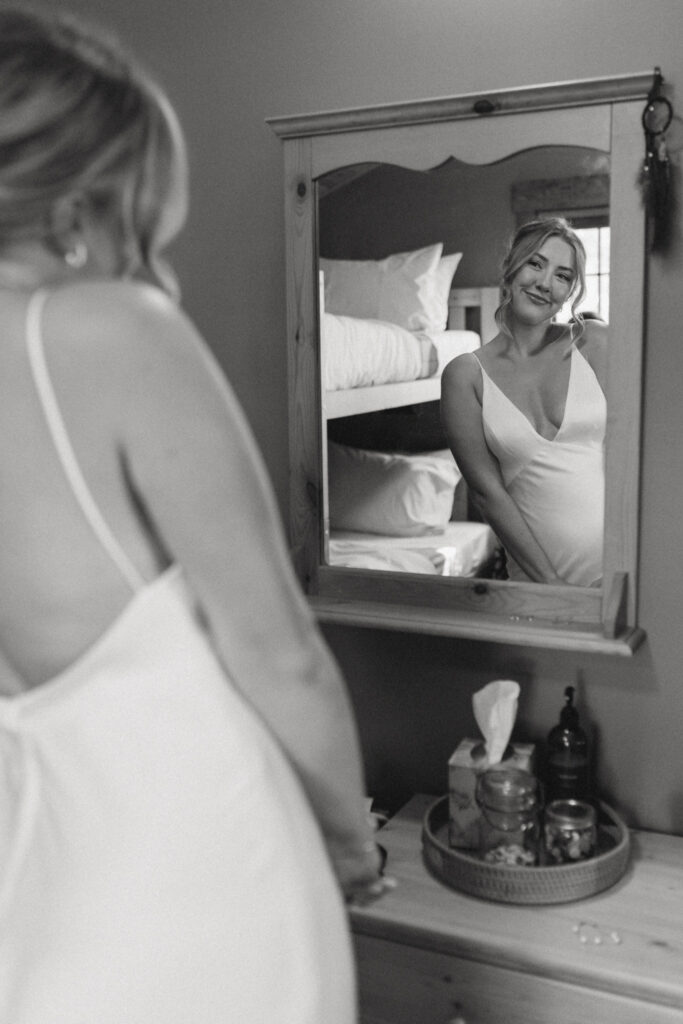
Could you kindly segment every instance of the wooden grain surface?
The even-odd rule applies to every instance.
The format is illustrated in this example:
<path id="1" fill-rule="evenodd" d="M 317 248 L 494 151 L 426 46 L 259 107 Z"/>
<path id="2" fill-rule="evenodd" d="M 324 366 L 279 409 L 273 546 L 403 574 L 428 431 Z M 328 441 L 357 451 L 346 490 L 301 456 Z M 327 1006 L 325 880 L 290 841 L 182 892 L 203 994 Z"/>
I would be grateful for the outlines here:
<path id="1" fill-rule="evenodd" d="M 604 893 L 574 903 L 537 907 L 519 907 L 484 901 L 456 892 L 429 874 L 421 855 L 421 826 L 424 813 L 435 797 L 417 796 L 379 832 L 379 840 L 388 852 L 387 872 L 398 880 L 397 888 L 369 907 L 351 909 L 354 933 L 515 971 L 683 1011 L 683 838 L 633 831 L 631 863 L 623 879 Z"/>

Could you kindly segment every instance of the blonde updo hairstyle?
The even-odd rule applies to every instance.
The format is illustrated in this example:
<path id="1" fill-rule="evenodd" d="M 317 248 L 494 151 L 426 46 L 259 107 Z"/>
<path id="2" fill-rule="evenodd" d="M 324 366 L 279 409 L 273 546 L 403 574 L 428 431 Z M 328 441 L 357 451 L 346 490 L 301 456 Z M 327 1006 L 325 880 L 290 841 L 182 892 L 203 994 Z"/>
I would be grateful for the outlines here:
<path id="1" fill-rule="evenodd" d="M 579 337 L 583 331 L 583 318 L 576 308 L 585 294 L 586 256 L 583 244 L 578 236 L 565 219 L 560 217 L 551 217 L 528 222 L 519 228 L 513 238 L 503 262 L 500 291 L 500 303 L 495 313 L 495 319 L 500 332 L 512 338 L 512 332 L 509 320 L 509 313 L 512 296 L 511 285 L 518 272 L 533 254 L 538 251 L 549 238 L 558 237 L 573 249 L 575 264 L 575 277 L 570 295 L 571 301 L 572 323 L 570 327 L 573 337 Z"/>
<path id="2" fill-rule="evenodd" d="M 132 269 L 172 292 L 175 282 L 159 258 L 159 251 L 181 225 L 170 225 L 167 206 L 175 189 L 185 190 L 186 160 L 181 130 L 168 100 L 146 74 L 121 54 L 116 44 L 73 19 L 22 9 L 0 9 L 0 249 L 18 241 L 37 238 L 59 251 L 59 240 L 54 237 L 53 218 L 58 201 L 78 196 L 96 218 L 114 226 L 115 243 L 120 253 L 122 277 Z"/>

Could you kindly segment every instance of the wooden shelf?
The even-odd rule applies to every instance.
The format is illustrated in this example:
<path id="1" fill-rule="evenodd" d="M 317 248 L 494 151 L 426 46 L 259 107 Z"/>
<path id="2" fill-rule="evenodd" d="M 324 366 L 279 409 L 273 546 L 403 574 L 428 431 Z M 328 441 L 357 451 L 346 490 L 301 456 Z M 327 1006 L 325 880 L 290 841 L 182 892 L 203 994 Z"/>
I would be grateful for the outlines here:
<path id="1" fill-rule="evenodd" d="M 440 401 L 441 381 L 440 376 L 424 378 L 413 381 L 400 382 L 325 392 L 323 396 L 323 415 L 326 420 L 434 401 Z"/>
<path id="2" fill-rule="evenodd" d="M 575 624 L 554 623 L 537 619 L 531 620 L 513 616 L 507 617 L 437 608 L 313 596 L 309 600 L 318 620 L 323 623 L 444 636 L 450 636 L 518 646 L 530 646 L 549 649 L 631 656 L 644 640 L 645 632 L 636 627 L 628 627 L 616 637 L 605 637 L 599 625 L 580 628 Z"/>

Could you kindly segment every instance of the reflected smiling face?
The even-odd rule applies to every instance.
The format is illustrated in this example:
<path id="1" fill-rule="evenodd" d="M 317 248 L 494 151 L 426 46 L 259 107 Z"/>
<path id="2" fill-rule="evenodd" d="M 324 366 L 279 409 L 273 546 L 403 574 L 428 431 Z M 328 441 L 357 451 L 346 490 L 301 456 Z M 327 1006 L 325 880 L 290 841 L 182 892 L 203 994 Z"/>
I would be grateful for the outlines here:
<path id="1" fill-rule="evenodd" d="M 550 320 L 557 314 L 573 292 L 576 282 L 576 261 L 573 248 L 561 238 L 552 236 L 531 254 L 516 274 L 511 284 L 511 312 L 518 322 L 530 325 L 540 324 Z"/>

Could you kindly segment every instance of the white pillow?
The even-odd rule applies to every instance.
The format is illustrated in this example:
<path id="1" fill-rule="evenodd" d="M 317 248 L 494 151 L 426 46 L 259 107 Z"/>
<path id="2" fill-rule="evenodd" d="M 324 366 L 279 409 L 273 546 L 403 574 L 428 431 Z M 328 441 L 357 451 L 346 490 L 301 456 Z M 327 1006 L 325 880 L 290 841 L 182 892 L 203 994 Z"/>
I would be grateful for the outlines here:
<path id="1" fill-rule="evenodd" d="M 455 488 L 460 476 L 450 451 L 409 454 L 368 451 L 330 442 L 328 446 L 328 471 L 330 527 L 336 530 L 349 530 L 393 536 L 412 537 L 442 532 L 450 520 Z"/>
<path id="2" fill-rule="evenodd" d="M 448 257 L 449 262 L 441 269 L 442 242 L 418 250 L 390 255 L 382 260 L 370 260 L 364 261 L 320 259 L 320 269 L 324 271 L 325 288 L 324 295 L 325 311 L 334 314 L 393 322 L 408 330 L 444 329 L 447 317 L 449 281 L 444 298 L 444 282 L 448 276 L 454 257 Z"/>
<path id="3" fill-rule="evenodd" d="M 432 284 L 433 294 L 430 312 L 431 324 L 425 329 L 430 330 L 442 331 L 447 329 L 449 308 L 449 296 L 454 275 L 462 257 L 462 253 L 452 253 L 441 258 L 434 274 Z"/>

